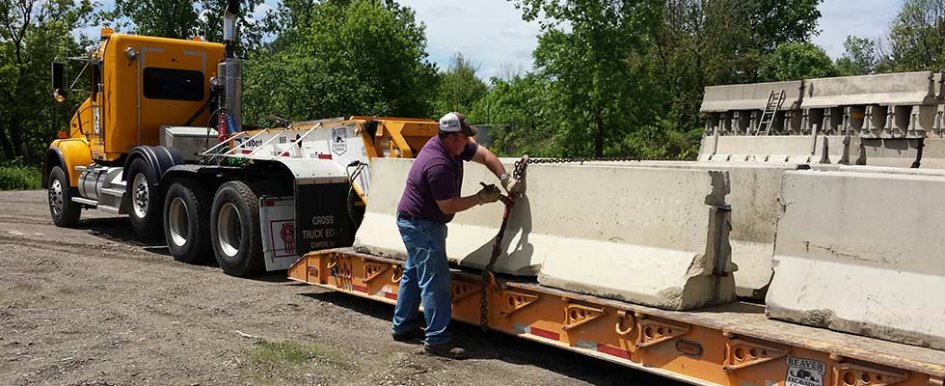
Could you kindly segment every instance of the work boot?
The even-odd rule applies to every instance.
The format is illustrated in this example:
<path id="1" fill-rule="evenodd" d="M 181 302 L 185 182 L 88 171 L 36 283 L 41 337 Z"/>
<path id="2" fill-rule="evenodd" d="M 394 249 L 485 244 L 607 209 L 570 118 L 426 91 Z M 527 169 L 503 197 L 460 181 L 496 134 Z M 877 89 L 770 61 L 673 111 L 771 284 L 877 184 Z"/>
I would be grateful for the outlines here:
<path id="1" fill-rule="evenodd" d="M 402 334 L 391 334 L 394 341 L 405 343 L 421 343 L 425 336 L 424 330 L 417 328 L 413 330 Z"/>
<path id="2" fill-rule="evenodd" d="M 433 345 L 425 345 L 425 352 L 429 354 L 458 360 L 467 359 L 466 351 L 453 343 L 443 343 L 445 344 Z"/>

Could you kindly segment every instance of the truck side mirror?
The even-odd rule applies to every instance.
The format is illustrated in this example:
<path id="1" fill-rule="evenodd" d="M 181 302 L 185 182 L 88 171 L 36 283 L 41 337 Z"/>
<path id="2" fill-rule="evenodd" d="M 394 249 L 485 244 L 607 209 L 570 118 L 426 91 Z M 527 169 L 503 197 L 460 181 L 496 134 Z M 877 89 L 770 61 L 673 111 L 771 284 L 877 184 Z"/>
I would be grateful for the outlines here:
<path id="1" fill-rule="evenodd" d="M 66 95 L 66 91 L 64 87 L 64 63 L 60 62 L 52 62 L 52 81 L 53 95 L 54 99 L 58 102 L 64 102 Z"/>

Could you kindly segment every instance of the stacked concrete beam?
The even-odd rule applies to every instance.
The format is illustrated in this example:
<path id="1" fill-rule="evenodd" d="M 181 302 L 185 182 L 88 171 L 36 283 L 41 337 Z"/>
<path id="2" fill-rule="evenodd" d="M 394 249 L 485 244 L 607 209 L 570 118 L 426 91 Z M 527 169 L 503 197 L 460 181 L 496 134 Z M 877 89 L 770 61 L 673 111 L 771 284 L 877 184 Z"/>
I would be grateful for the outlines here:
<path id="1" fill-rule="evenodd" d="M 725 171 L 638 167 L 550 165 L 529 165 L 527 194 L 519 200 L 508 225 L 503 253 L 495 267 L 496 272 L 518 275 L 536 275 L 542 285 L 668 309 L 689 309 L 732 301 L 735 295 L 728 231 L 725 196 L 729 193 L 728 175 Z M 365 252 L 400 258 L 406 255 L 394 224 L 395 209 L 410 165 L 409 160 L 375 159 L 372 163 L 372 188 L 364 221 L 357 235 L 356 248 Z M 478 207 L 459 214 L 449 226 L 446 255 L 459 266 L 482 269 L 488 261 L 501 216 L 502 206 L 497 204 Z M 479 187 L 479 181 L 496 182 L 482 166 L 473 165 L 467 168 L 463 194 L 473 194 Z"/>
<path id="2" fill-rule="evenodd" d="M 937 108 L 940 78 L 928 71 L 814 79 L 805 81 L 805 98 L 802 106 L 805 111 L 805 126 L 810 130 L 817 124 L 819 132 L 836 135 L 843 134 L 848 130 L 858 132 L 860 136 L 878 138 L 923 137 L 931 133 Z"/>
<path id="3" fill-rule="evenodd" d="M 891 166 L 911 166 L 918 155 L 919 139 L 925 140 L 924 145 L 931 148 L 922 158 L 932 160 L 925 165 L 945 164 L 945 155 L 933 150 L 937 147 L 945 148 L 945 144 L 928 144 L 945 139 L 945 108 L 942 104 L 943 96 L 942 75 L 926 72 L 917 72 L 800 80 L 802 92 L 793 110 L 788 110 L 790 125 L 775 119 L 772 138 L 759 138 L 719 117 L 729 117 L 750 105 L 739 96 L 758 94 L 771 85 L 766 83 L 707 87 L 702 109 L 706 115 L 707 123 L 699 158 L 706 161 L 793 162 L 860 164 Z"/>
<path id="4" fill-rule="evenodd" d="M 700 111 L 707 113 L 706 136 L 718 132 L 724 135 L 753 135 L 757 129 L 761 115 L 767 105 L 771 92 L 779 93 L 783 89 L 787 97 L 781 111 L 775 118 L 774 127 L 778 129 L 789 129 L 793 126 L 799 126 L 801 122 L 799 111 L 803 95 L 803 81 L 790 81 L 740 85 L 709 86 L 705 88 L 705 94 Z"/>
<path id="5" fill-rule="evenodd" d="M 945 349 L 945 266 L 941 263 L 945 246 L 945 202 L 936 199 L 945 189 L 945 172 L 859 167 L 833 171 L 794 171 L 785 173 L 781 192 L 784 212 L 778 223 L 774 275 L 766 300 L 769 317 L 910 344 Z"/>

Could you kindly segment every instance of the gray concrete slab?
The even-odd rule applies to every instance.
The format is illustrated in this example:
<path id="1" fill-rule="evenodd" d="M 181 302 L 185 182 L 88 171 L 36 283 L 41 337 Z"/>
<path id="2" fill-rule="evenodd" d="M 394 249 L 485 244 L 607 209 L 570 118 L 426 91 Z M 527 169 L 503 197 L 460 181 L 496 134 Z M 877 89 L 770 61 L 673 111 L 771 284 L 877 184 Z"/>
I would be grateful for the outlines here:
<path id="1" fill-rule="evenodd" d="M 844 77 L 822 78 L 805 80 L 805 94 L 801 107 L 805 109 L 855 105 L 868 105 L 873 104 L 893 106 L 898 105 L 934 105 L 938 103 L 937 96 L 937 85 L 932 73 L 928 71 L 882 74 Z"/>
<path id="2" fill-rule="evenodd" d="M 735 296 L 733 275 L 717 276 L 712 272 L 734 272 L 727 240 L 726 212 L 718 213 L 712 208 L 724 205 L 729 189 L 728 175 L 724 171 L 656 168 L 590 167 L 538 164 L 529 166 L 526 194 L 517 203 L 507 228 L 502 255 L 494 268 L 497 272 L 516 275 L 539 276 L 539 282 L 549 286 L 669 309 L 685 309 L 731 301 Z M 395 211 L 411 160 L 375 159 L 372 163 L 372 188 L 364 221 L 357 234 L 355 248 L 365 252 L 402 259 L 406 255 L 394 222 Z M 459 213 L 449 227 L 447 255 L 452 262 L 464 267 L 485 268 L 501 218 L 502 206 L 494 203 Z M 481 182 L 498 182 L 481 165 L 467 165 L 463 194 L 474 194 Z"/>
<path id="3" fill-rule="evenodd" d="M 781 212 L 779 200 L 781 177 L 785 171 L 797 169 L 805 165 L 787 163 L 782 161 L 778 163 L 726 162 L 644 161 L 638 162 L 602 163 L 616 166 L 633 167 L 657 167 L 678 169 L 720 170 L 728 172 L 731 185 L 731 194 L 726 198 L 731 208 L 731 227 L 729 238 L 732 250 L 732 261 L 739 267 L 734 274 L 737 296 L 746 298 L 763 299 L 772 275 L 772 263 L 777 219 Z"/>
<path id="4" fill-rule="evenodd" d="M 532 226 L 531 233 L 549 236 L 545 241 L 536 239 L 531 244 L 534 251 L 545 255 L 538 279 L 542 285 L 667 309 L 688 309 L 731 301 L 735 297 L 733 276 L 718 277 L 713 274 L 716 270 L 730 272 L 735 268 L 730 259 L 725 213 L 716 212 L 713 208 L 725 205 L 729 187 L 728 175 L 725 171 L 639 167 L 535 165 L 529 167 L 528 188 Z"/>
<path id="5" fill-rule="evenodd" d="M 766 300 L 769 317 L 915 345 L 945 349 L 945 285 L 945 267 L 940 260 L 945 247 L 945 201 L 936 199 L 945 189 L 945 172 L 895 173 L 888 169 L 875 173 L 863 168 L 855 171 L 793 171 L 785 173 L 781 192 L 784 212 L 778 223 L 774 275 Z"/>
<path id="6" fill-rule="evenodd" d="M 786 93 L 786 99 L 781 110 L 788 110 L 796 108 L 801 105 L 803 81 L 793 81 L 732 85 L 706 86 L 700 112 L 715 112 L 741 110 L 764 110 L 771 92 L 779 92 L 783 89 Z"/>

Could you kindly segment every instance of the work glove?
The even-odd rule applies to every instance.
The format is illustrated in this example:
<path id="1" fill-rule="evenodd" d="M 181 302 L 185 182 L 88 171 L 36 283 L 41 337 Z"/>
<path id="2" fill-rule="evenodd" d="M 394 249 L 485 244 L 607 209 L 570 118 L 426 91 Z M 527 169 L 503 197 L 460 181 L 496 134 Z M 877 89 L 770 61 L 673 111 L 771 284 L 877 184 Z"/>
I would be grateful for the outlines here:
<path id="1" fill-rule="evenodd" d="M 486 185 L 482 183 L 483 187 L 476 195 L 479 205 L 482 205 L 488 203 L 492 203 L 498 201 L 501 194 L 501 190 L 493 184 Z"/>
<path id="2" fill-rule="evenodd" d="M 502 184 L 506 191 L 510 196 L 514 196 L 524 191 L 524 181 L 520 181 L 515 178 L 505 174 L 501 180 Z"/>

